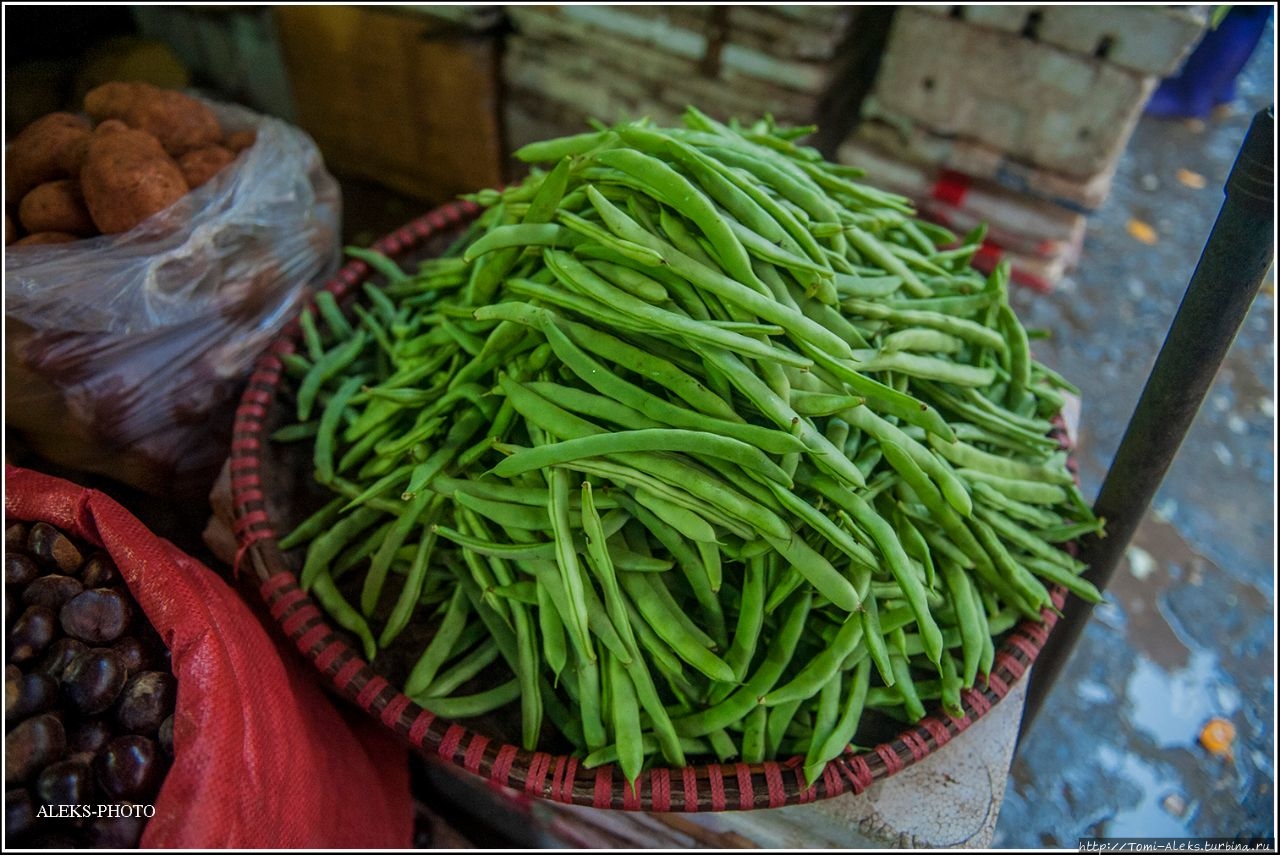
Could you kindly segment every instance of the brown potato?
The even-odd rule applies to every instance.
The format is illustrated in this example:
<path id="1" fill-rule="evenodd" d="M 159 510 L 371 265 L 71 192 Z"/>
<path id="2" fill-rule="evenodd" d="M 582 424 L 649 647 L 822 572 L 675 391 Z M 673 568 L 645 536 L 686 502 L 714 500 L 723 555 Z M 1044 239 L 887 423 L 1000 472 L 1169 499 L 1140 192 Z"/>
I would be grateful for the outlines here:
<path id="1" fill-rule="evenodd" d="M 12 219 L 7 211 L 5 213 L 5 246 L 12 244 L 17 236 L 17 231 Z"/>
<path id="2" fill-rule="evenodd" d="M 22 246 L 56 244 L 74 242 L 80 239 L 77 235 L 60 232 L 50 231 L 31 234 L 14 242 L 12 246 Z"/>
<path id="3" fill-rule="evenodd" d="M 221 126 L 213 111 L 203 103 L 181 92 L 163 89 L 144 82 L 113 82 L 97 87 L 86 94 L 84 103 L 86 112 L 96 121 L 119 119 L 133 129 L 147 132 L 156 137 L 169 154 L 176 157 L 187 151 L 215 143 L 222 138 Z"/>
<path id="4" fill-rule="evenodd" d="M 129 126 L 119 119 L 108 119 L 98 123 L 94 128 L 93 135 L 104 135 L 118 131 L 129 130 Z"/>
<path id="5" fill-rule="evenodd" d="M 151 134 L 133 128 L 93 134 L 81 175 L 81 186 L 87 208 L 99 230 L 106 235 L 130 230 L 144 220 L 170 206 L 184 195 L 189 189 L 180 167 Z"/>
<path id="6" fill-rule="evenodd" d="M 236 155 L 229 150 L 219 145 L 211 145 L 187 152 L 177 160 L 191 190 L 202 186 L 224 167 L 235 159 Z"/>
<path id="7" fill-rule="evenodd" d="M 84 117 L 65 112 L 56 112 L 47 115 L 29 125 L 12 140 L 6 151 L 6 198 L 9 204 L 15 204 L 34 187 L 51 180 L 75 176 L 78 171 L 91 131 L 91 126 Z"/>
<path id="8" fill-rule="evenodd" d="M 246 130 L 241 130 L 229 133 L 222 143 L 224 147 L 237 154 L 241 151 L 252 146 L 256 140 L 256 131 L 251 129 Z"/>
<path id="9" fill-rule="evenodd" d="M 19 208 L 19 220 L 26 231 L 33 234 L 41 232 L 63 232 L 83 236 L 90 236 L 97 233 L 97 229 L 85 205 L 78 183 L 71 179 L 60 179 L 39 185 L 22 198 Z"/>

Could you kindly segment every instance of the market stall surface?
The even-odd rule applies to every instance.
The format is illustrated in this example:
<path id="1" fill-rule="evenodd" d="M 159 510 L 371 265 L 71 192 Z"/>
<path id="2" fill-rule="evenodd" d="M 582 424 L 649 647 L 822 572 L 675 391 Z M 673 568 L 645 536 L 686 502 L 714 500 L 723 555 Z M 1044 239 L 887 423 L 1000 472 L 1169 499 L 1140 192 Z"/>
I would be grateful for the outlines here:
<path id="1" fill-rule="evenodd" d="M 1125 560 L 1019 751 L 993 843 L 998 847 L 1072 847 L 1080 837 L 1228 836 L 1274 835 L 1275 375 L 1275 297 L 1273 268 Z M 1081 384 L 1084 392 L 1080 458 L 1085 495 L 1095 496 L 1221 205 L 1223 185 L 1253 114 L 1274 101 L 1274 17 L 1239 81 L 1231 107 L 1202 122 L 1143 117 L 1132 139 L 1105 207 L 1091 218 L 1080 268 L 1051 295 L 1018 292 L 1014 304 L 1027 327 L 1053 330 L 1053 339 L 1036 343 L 1037 357 Z"/>

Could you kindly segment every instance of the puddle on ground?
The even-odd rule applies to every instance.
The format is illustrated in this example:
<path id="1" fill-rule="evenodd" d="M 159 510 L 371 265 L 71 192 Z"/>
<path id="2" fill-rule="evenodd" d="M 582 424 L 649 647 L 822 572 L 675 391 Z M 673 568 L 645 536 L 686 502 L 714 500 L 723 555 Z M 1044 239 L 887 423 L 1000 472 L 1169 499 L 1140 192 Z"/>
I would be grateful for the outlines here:
<path id="1" fill-rule="evenodd" d="M 1175 776 L 1171 771 L 1157 769 L 1136 754 L 1123 752 L 1107 745 L 1100 745 L 1096 752 L 1101 768 L 1107 775 L 1122 778 L 1138 787 L 1143 795 L 1136 805 L 1125 807 L 1100 824 L 1099 832 L 1105 837 L 1185 837 L 1188 832 L 1185 822 L 1168 811 L 1166 804 Z"/>
<path id="2" fill-rule="evenodd" d="M 1144 657 L 1136 658 L 1126 686 L 1126 697 L 1130 705 L 1130 725 L 1145 734 L 1160 748 L 1193 748 L 1205 723 L 1214 717 L 1231 718 L 1241 707 L 1241 695 L 1217 666 L 1217 655 L 1207 651 L 1196 651 L 1191 653 L 1187 667 L 1170 673 Z"/>
<path id="3" fill-rule="evenodd" d="M 1186 567 L 1203 561 L 1168 523 L 1161 522 L 1149 514 L 1140 525 L 1107 590 L 1107 597 L 1123 610 L 1127 635 L 1135 650 L 1165 669 L 1171 671 L 1186 667 L 1191 652 L 1153 605 L 1161 593 L 1178 584 L 1175 578 Z"/>
<path id="4" fill-rule="evenodd" d="M 1083 681 L 1076 686 L 1076 696 L 1085 703 L 1098 705 L 1114 703 L 1115 698 L 1114 694 L 1109 687 L 1102 683 L 1093 681 Z"/>

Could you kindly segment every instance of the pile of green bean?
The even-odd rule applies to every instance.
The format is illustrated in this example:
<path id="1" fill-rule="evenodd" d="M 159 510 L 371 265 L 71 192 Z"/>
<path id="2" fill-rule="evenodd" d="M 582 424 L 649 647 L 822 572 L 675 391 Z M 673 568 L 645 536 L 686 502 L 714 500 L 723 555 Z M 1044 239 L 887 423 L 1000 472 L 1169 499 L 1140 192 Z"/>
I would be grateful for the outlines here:
<path id="1" fill-rule="evenodd" d="M 812 129 L 726 125 L 690 109 L 683 129 L 631 123 L 529 145 L 516 154 L 534 166 L 527 181 L 477 195 L 484 211 L 452 249 L 409 272 L 381 256 L 353 249 L 386 276 L 344 314 L 327 293 L 302 315 L 303 346 L 289 358 L 291 419 L 273 438 L 313 443 L 314 479 L 332 497 L 280 543 L 286 549 L 305 546 L 301 584 L 376 657 L 416 621 L 434 628 L 404 682 L 407 695 L 441 716 L 462 719 L 518 707 L 524 748 L 537 749 L 558 731 L 591 766 L 615 761 L 631 780 L 647 766 L 802 756 L 809 779 L 856 740 L 867 713 L 915 722 L 934 704 L 958 714 L 961 694 L 992 668 L 996 636 L 1051 604 L 1046 583 L 1094 600 L 1099 596 L 1059 544 L 1101 527 L 1077 491 L 1049 422 L 1070 384 L 1031 358 L 1027 333 L 1009 307 L 1005 269 L 984 278 L 969 266 L 983 235 L 956 236 L 916 218 L 908 201 L 859 183 L 857 170 L 830 163 L 797 140 Z"/>

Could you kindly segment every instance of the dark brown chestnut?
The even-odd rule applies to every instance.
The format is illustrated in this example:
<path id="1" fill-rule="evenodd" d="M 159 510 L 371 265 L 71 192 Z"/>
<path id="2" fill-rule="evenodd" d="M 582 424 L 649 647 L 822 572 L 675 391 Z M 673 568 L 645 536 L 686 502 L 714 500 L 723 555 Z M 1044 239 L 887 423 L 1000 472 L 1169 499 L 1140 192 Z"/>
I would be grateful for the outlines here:
<path id="1" fill-rule="evenodd" d="M 6 552 L 4 557 L 5 565 L 5 583 L 13 585 L 26 585 L 39 576 L 40 572 L 38 565 L 29 556 L 16 552 Z"/>
<path id="2" fill-rule="evenodd" d="M 61 609 L 64 604 L 82 592 L 84 588 L 80 580 L 73 577 L 56 574 L 47 574 L 36 579 L 26 586 L 21 598 L 24 605 L 44 605 L 56 611 Z"/>
<path id="3" fill-rule="evenodd" d="M 118 801 L 144 802 L 156 792 L 163 777 L 165 764 L 155 741 L 147 737 L 134 734 L 114 738 L 94 760 L 94 771 L 97 782 L 106 794 Z"/>
<path id="4" fill-rule="evenodd" d="M 174 710 L 176 698 L 176 682 L 171 674 L 158 671 L 144 671 L 129 678 L 120 696 L 116 711 L 116 719 L 123 731 L 151 736 L 156 735 L 161 724 Z"/>
<path id="5" fill-rule="evenodd" d="M 53 610 L 46 606 L 34 605 L 28 607 L 15 621 L 8 635 L 8 658 L 11 663 L 22 664 L 30 661 L 41 655 L 51 644 L 57 632 L 57 618 Z"/>
<path id="6" fill-rule="evenodd" d="M 59 619 L 64 632 L 68 635 L 90 644 L 109 644 L 119 639 L 128 628 L 133 615 L 133 609 L 126 594 L 119 590 L 111 588 L 94 588 L 85 590 L 63 605 L 59 613 Z"/>
<path id="7" fill-rule="evenodd" d="M 25 788 L 6 789 L 5 833 L 6 837 L 5 842 L 6 846 L 24 836 L 34 828 L 36 823 L 36 807 L 30 794 Z"/>
<path id="8" fill-rule="evenodd" d="M 118 640 L 112 647 L 120 656 L 123 664 L 131 675 L 144 671 L 153 670 L 160 664 L 161 659 L 157 649 L 158 645 L 143 636 L 131 635 Z"/>
<path id="9" fill-rule="evenodd" d="M 16 521 L 6 521 L 5 527 L 4 546 L 6 552 L 25 551 L 27 547 L 28 527 L 25 522 Z"/>
<path id="10" fill-rule="evenodd" d="M 38 671 L 22 675 L 16 686 L 17 692 L 11 703 L 10 694 L 12 683 L 6 678 L 6 698 L 5 715 L 6 719 L 15 721 L 52 710 L 58 702 L 58 682 L 45 674 Z"/>
<path id="11" fill-rule="evenodd" d="M 147 821 L 142 814 L 113 817 L 95 817 L 86 824 L 85 831 L 90 846 L 99 849 L 135 849 L 139 847 L 140 839 Z"/>
<path id="12" fill-rule="evenodd" d="M 104 587 L 115 584 L 120 580 L 120 574 L 114 562 L 106 553 L 98 552 L 90 556 L 85 562 L 80 573 L 80 577 L 85 587 L 92 588 Z"/>
<path id="13" fill-rule="evenodd" d="M 55 762 L 45 767 L 36 778 L 36 792 L 43 803 L 50 805 L 80 805 L 88 803 L 93 796 L 94 782 L 90 761 L 83 759 L 69 759 Z"/>
<path id="14" fill-rule="evenodd" d="M 5 718 L 11 717 L 11 710 L 17 707 L 21 694 L 24 673 L 18 665 L 8 664 L 5 668 Z"/>
<path id="15" fill-rule="evenodd" d="M 67 750 L 71 755 L 84 754 L 94 755 L 101 751 L 115 735 L 110 722 L 103 718 L 90 718 L 79 722 L 70 729 L 67 736 Z"/>
<path id="16" fill-rule="evenodd" d="M 41 769 L 55 761 L 62 755 L 66 745 L 65 733 L 61 719 L 55 713 L 46 713 L 24 720 L 5 736 L 5 777 L 7 785 L 25 782 Z"/>
<path id="17" fill-rule="evenodd" d="M 56 640 L 48 647 L 36 666 L 37 670 L 52 677 L 55 681 L 60 681 L 65 668 L 75 656 L 86 650 L 89 646 L 78 640 L 64 637 Z"/>
<path id="18" fill-rule="evenodd" d="M 50 524 L 43 522 L 37 522 L 32 525 L 28 534 L 28 549 L 35 557 L 51 564 L 60 571 L 68 575 L 75 574 L 82 566 L 84 558 L 79 548 L 62 532 Z"/>
<path id="19" fill-rule="evenodd" d="M 94 715 L 108 709 L 115 702 L 127 679 L 127 673 L 117 653 L 109 648 L 89 648 L 72 659 L 63 672 L 62 685 L 64 696 L 81 714 Z"/>

